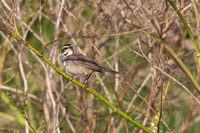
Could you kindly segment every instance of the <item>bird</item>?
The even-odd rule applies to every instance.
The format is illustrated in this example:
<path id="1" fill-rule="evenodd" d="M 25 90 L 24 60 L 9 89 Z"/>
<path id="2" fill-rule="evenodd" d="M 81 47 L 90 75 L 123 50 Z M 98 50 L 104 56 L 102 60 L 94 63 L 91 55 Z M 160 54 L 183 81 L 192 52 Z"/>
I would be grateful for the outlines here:
<path id="1" fill-rule="evenodd" d="M 97 72 L 103 73 L 106 72 L 110 72 L 116 74 L 120 73 L 118 72 L 113 70 L 105 67 L 101 65 L 94 60 L 89 58 L 82 54 L 78 52 L 75 52 L 71 44 L 65 44 L 62 48 L 61 52 L 62 60 L 64 66 L 66 71 L 70 76 L 75 77 L 80 77 L 87 76 L 85 82 L 83 83 L 87 83 L 88 81 L 88 80 L 94 71 Z"/>

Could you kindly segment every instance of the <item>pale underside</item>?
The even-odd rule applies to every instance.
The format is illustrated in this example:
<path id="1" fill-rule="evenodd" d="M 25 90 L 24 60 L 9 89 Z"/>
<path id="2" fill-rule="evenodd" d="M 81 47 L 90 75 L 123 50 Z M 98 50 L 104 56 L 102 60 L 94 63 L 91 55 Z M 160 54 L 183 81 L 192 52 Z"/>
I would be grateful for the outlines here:
<path id="1" fill-rule="evenodd" d="M 68 60 L 64 62 L 64 65 L 66 68 L 67 73 L 72 76 L 75 77 L 85 76 L 91 73 L 92 71 L 92 70 L 85 67 L 74 64 L 73 61 Z"/>

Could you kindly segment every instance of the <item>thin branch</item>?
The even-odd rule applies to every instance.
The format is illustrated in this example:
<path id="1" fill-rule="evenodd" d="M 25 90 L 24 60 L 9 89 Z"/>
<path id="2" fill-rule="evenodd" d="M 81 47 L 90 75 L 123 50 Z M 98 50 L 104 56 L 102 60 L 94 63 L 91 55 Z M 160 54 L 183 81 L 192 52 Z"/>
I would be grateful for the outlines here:
<path id="1" fill-rule="evenodd" d="M 145 127 L 121 111 L 112 104 L 109 102 L 94 90 L 89 88 L 83 84 L 82 84 L 68 75 L 62 71 L 51 62 L 45 57 L 42 55 L 35 49 L 29 44 L 25 41 L 23 39 L 7 30 L 1 25 L 0 26 L 0 30 L 1 30 L 12 36 L 12 37 L 16 39 L 27 47 L 41 58 L 53 68 L 61 75 L 63 76 L 75 84 L 89 92 L 99 99 L 108 106 L 115 112 L 119 114 L 119 115 L 127 120 L 138 127 L 146 132 L 151 133 L 149 132 L 153 132 L 150 130 L 146 127 Z"/>

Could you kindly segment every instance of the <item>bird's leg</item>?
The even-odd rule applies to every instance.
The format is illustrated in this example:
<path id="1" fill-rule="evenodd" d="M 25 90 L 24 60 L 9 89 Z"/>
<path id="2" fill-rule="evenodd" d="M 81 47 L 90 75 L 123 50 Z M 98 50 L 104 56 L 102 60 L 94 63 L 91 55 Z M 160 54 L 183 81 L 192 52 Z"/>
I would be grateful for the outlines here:
<path id="1" fill-rule="evenodd" d="M 89 74 L 84 82 L 85 85 L 88 81 L 88 80 L 92 74 L 94 72 L 89 73 Z"/>

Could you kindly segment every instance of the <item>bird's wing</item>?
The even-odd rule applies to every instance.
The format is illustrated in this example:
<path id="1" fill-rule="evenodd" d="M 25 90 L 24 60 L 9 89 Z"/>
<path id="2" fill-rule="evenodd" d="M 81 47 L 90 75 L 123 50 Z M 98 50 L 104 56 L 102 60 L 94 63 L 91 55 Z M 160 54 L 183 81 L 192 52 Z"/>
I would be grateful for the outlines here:
<path id="1" fill-rule="evenodd" d="M 71 60 L 72 61 L 77 65 L 82 66 L 95 71 L 102 72 L 104 71 L 104 67 L 100 65 L 96 62 L 94 60 L 90 59 L 83 55 L 79 53 L 74 53 L 74 54 L 67 57 L 67 60 Z"/>

